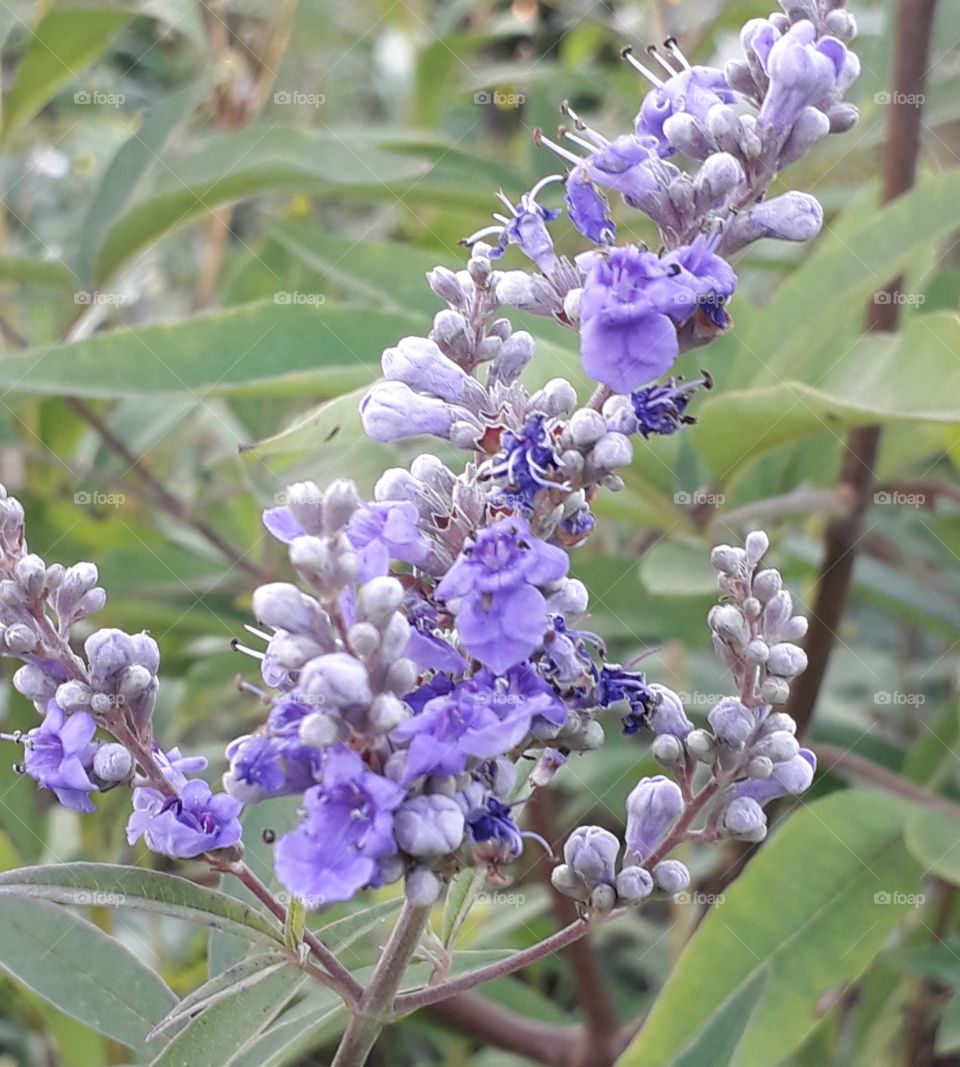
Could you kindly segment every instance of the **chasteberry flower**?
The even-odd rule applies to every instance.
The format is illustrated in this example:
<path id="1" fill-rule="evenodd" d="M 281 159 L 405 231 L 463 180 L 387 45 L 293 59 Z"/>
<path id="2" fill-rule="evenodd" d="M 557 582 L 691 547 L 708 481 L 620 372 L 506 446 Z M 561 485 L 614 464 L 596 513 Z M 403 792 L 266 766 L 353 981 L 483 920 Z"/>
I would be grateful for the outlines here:
<path id="1" fill-rule="evenodd" d="M 97 725 L 91 714 L 81 711 L 68 715 L 51 699 L 42 724 L 28 732 L 24 738 L 25 749 L 24 770 L 43 787 L 54 792 L 61 804 L 81 812 L 92 812 L 96 809 L 89 796 L 98 788 L 90 778 L 98 743 L 93 740 Z"/>
<path id="2" fill-rule="evenodd" d="M 155 789 L 143 786 L 133 789 L 133 810 L 126 827 L 128 843 L 132 845 L 142 836 L 152 851 L 175 858 L 192 858 L 207 852 L 236 844 L 243 834 L 238 817 L 243 803 L 225 793 L 213 794 L 208 784 L 202 780 L 196 779 L 186 783 L 176 796 L 167 796 Z"/>

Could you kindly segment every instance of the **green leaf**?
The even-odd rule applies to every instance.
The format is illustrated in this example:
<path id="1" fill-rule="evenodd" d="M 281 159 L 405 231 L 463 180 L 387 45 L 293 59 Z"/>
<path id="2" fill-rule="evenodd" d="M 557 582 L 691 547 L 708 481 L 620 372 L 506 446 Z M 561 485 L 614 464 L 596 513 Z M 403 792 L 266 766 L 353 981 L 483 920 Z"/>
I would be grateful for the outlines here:
<path id="1" fill-rule="evenodd" d="M 246 936 L 266 936 L 280 942 L 280 934 L 275 924 L 262 913 L 219 891 L 199 886 L 179 876 L 133 867 L 98 863 L 77 862 L 61 864 L 28 867 L 0 873 L 0 898 L 24 897 L 64 904 L 107 906 L 153 912 Z"/>
<path id="2" fill-rule="evenodd" d="M 478 892 L 482 889 L 485 881 L 485 874 L 481 868 L 466 868 L 456 874 L 451 881 L 447 892 L 441 924 L 441 940 L 445 948 L 450 949 L 454 944 Z"/>
<path id="3" fill-rule="evenodd" d="M 402 896 L 381 901 L 353 912 L 339 919 L 319 925 L 315 928 L 316 932 L 331 951 L 338 954 L 372 931 L 385 926 L 388 919 L 398 912 L 403 902 Z"/>
<path id="4" fill-rule="evenodd" d="M 366 300 L 374 299 L 390 312 L 423 314 L 426 325 L 443 304 L 427 285 L 425 275 L 440 263 L 454 269 L 461 267 L 454 258 L 396 243 L 361 241 L 312 229 L 297 221 L 273 221 L 267 228 L 267 233 L 308 267 L 354 290 Z"/>
<path id="5" fill-rule="evenodd" d="M 931 873 L 954 885 L 960 885 L 960 820 L 944 812 L 924 809 L 909 819 L 906 825 L 904 835 L 907 847 L 916 860 L 923 865 L 927 874 Z"/>
<path id="6" fill-rule="evenodd" d="M 109 163 L 90 201 L 81 227 L 77 257 L 77 272 L 83 286 L 93 287 L 96 257 L 103 239 L 111 224 L 124 209 L 142 176 L 157 163 L 173 130 L 190 111 L 197 99 L 202 83 L 197 82 L 158 98 L 147 113 L 139 130 L 122 145 Z"/>
<path id="7" fill-rule="evenodd" d="M 810 804 L 793 814 L 710 912 L 688 944 L 640 1032 L 620 1061 L 620 1067 L 662 1067 L 670 1065 L 727 999 L 767 970 L 769 978 L 737 1050 L 737 1062 L 755 1067 L 771 1067 L 790 1055 L 817 1025 L 822 996 L 857 979 L 915 899 L 921 872 L 902 844 L 903 825 L 914 809 L 897 797 L 869 791 L 842 791 Z"/>
<path id="8" fill-rule="evenodd" d="M 200 1067 L 229 1067 L 253 1045 L 256 1039 L 280 1013 L 297 991 L 307 980 L 299 970 L 291 966 L 274 971 L 257 984 L 243 989 L 234 996 L 218 1002 L 193 1020 L 151 1063 L 151 1067 Z"/>
<path id="9" fill-rule="evenodd" d="M 176 1005 L 152 1030 L 147 1037 L 152 1038 L 165 1030 L 189 1017 L 197 1015 L 219 1002 L 242 992 L 268 977 L 280 968 L 288 966 L 289 962 L 283 955 L 277 952 L 251 954 L 238 963 L 210 979 L 181 1000 Z"/>
<path id="10" fill-rule="evenodd" d="M 141 190 L 104 237 L 97 262 L 96 278 L 102 283 L 132 256 L 162 236 L 170 233 L 224 205 L 267 190 L 321 193 L 336 189 L 350 191 L 373 187 L 379 196 L 402 189 L 424 175 L 428 168 L 424 162 L 381 150 L 369 137 L 330 130 L 319 135 L 302 129 L 279 125 L 256 124 L 235 132 L 212 134 L 197 140 L 187 149 L 166 155 L 162 167 L 153 168 L 151 185 Z M 379 175 L 390 175 L 386 182 Z"/>
<path id="11" fill-rule="evenodd" d="M 735 1057 L 740 1042 L 765 988 L 768 977 L 765 971 L 758 971 L 750 981 L 736 988 L 734 992 L 712 1015 L 705 1023 L 690 1045 L 673 1061 L 673 1067 L 704 1067 L 707 1063 L 712 1067 L 728 1067 L 739 1062 Z"/>
<path id="12" fill-rule="evenodd" d="M 59 260 L 45 260 L 19 256 L 0 256 L 0 282 L 12 282 L 72 291 L 76 288 L 76 283 L 73 275 L 67 266 Z"/>
<path id="13" fill-rule="evenodd" d="M 302 899 L 294 897 L 287 908 L 283 932 L 284 945 L 291 951 L 296 952 L 302 941 L 305 928 L 306 916 L 306 907 Z"/>
<path id="14" fill-rule="evenodd" d="M 337 395 L 374 379 L 382 350 L 410 331 L 410 321 L 397 315 L 327 306 L 314 307 L 261 302 L 203 316 L 182 323 L 108 332 L 71 344 L 31 349 L 0 361 L 0 388 L 13 393 L 48 396 L 65 395 L 110 398 L 176 393 L 200 396 L 231 394 L 299 396 L 308 391 L 319 397 Z"/>
<path id="15" fill-rule="evenodd" d="M 773 384 L 762 384 L 709 397 L 698 409 L 699 424 L 691 430 L 695 444 L 711 470 L 722 479 L 755 457 L 775 447 L 826 430 L 836 434 L 847 427 L 910 420 L 950 423 L 960 420 L 960 365 L 954 356 L 960 344 L 960 321 L 954 313 L 942 312 L 910 318 L 902 334 L 864 334 L 812 384 L 790 377 Z"/>
<path id="16" fill-rule="evenodd" d="M 11 135 L 41 109 L 59 89 L 76 79 L 80 72 L 103 53 L 112 40 L 133 15 L 129 10 L 84 8 L 80 9 L 57 9 L 49 12 L 32 31 L 26 51 L 21 61 L 14 86 L 5 99 L 3 124 L 0 128 L 0 144 L 5 143 Z"/>
<path id="17" fill-rule="evenodd" d="M 645 587 L 652 595 L 673 596 L 716 596 L 717 582 L 717 573 L 709 564 L 709 555 L 702 543 L 673 540 L 664 540 L 653 546 L 643 557 L 640 564 L 640 576 Z"/>
<path id="18" fill-rule="evenodd" d="M 88 921 L 65 909 L 44 901 L 7 898 L 0 899 L 0 967 L 63 1012 L 106 1035 L 133 1048 L 139 1048 L 153 1025 L 169 1011 L 177 999 L 160 978 L 119 942 Z"/>

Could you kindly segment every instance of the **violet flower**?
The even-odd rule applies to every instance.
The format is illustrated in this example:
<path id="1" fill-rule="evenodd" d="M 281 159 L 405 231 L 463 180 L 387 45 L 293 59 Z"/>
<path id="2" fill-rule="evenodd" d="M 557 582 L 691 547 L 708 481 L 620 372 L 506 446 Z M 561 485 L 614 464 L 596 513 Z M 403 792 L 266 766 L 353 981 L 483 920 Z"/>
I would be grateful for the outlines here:
<path id="1" fill-rule="evenodd" d="M 25 748 L 24 770 L 43 787 L 53 791 L 62 805 L 81 812 L 90 812 L 97 810 L 89 795 L 98 789 L 90 776 L 97 745 L 93 740 L 97 725 L 92 716 L 80 710 L 69 716 L 51 699 L 42 724 L 30 731 L 24 738 Z"/>

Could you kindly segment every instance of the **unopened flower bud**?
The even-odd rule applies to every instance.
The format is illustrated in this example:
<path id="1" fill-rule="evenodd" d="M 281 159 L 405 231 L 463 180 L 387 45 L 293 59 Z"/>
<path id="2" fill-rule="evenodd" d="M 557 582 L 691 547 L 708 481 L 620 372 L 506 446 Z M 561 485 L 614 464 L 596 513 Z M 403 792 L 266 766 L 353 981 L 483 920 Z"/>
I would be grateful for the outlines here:
<path id="1" fill-rule="evenodd" d="M 742 549 L 721 545 L 712 549 L 710 559 L 711 565 L 722 574 L 735 575 L 741 572 L 745 564 L 745 554 Z"/>
<path id="2" fill-rule="evenodd" d="M 123 745 L 116 743 L 107 743 L 99 746 L 94 755 L 93 762 L 93 771 L 97 778 L 104 782 L 120 782 L 128 780 L 133 772 L 134 762 L 130 751 Z"/>
<path id="3" fill-rule="evenodd" d="M 595 886 L 591 893 L 589 902 L 591 909 L 599 914 L 606 914 L 613 910 L 616 903 L 616 891 L 612 885 L 604 884 Z"/>
<path id="4" fill-rule="evenodd" d="M 772 569 L 766 569 L 756 573 L 752 581 L 752 593 L 761 603 L 766 604 L 782 587 L 782 579 L 779 571 Z"/>
<path id="5" fill-rule="evenodd" d="M 627 812 L 626 843 L 630 854 L 641 860 L 650 855 L 665 837 L 684 809 L 683 794 L 676 783 L 662 776 L 643 778 L 627 797 Z"/>
<path id="6" fill-rule="evenodd" d="M 804 671 L 807 666 L 807 657 L 804 651 L 798 646 L 784 641 L 771 647 L 766 666 L 769 673 L 782 677 L 789 678 L 795 677 Z"/>
<path id="7" fill-rule="evenodd" d="M 756 842 L 763 840 L 767 832 L 766 818 L 760 805 L 750 797 L 737 797 L 723 810 L 719 825 L 722 833 L 745 841 Z"/>
<path id="8" fill-rule="evenodd" d="M 79 710 L 84 710 L 89 706 L 92 694 L 90 687 L 83 682 L 72 680 L 60 685 L 56 691 L 55 698 L 58 705 L 68 713 Z"/>
<path id="9" fill-rule="evenodd" d="M 716 745 L 711 733 L 701 729 L 695 729 L 688 734 L 685 740 L 687 750 L 694 759 L 706 764 L 712 763 L 716 757 Z"/>
<path id="10" fill-rule="evenodd" d="M 442 299 L 456 306 L 461 305 L 465 296 L 454 272 L 445 267 L 438 266 L 427 273 L 427 281 L 432 291 Z"/>
<path id="11" fill-rule="evenodd" d="M 301 721 L 298 732 L 299 740 L 305 745 L 310 747 L 321 748 L 335 744 L 340 738 L 343 732 L 344 723 L 333 715 L 322 712 L 312 712 Z"/>
<path id="12" fill-rule="evenodd" d="M 682 862 L 674 860 L 663 860 L 656 865 L 652 871 L 653 879 L 657 887 L 666 893 L 672 895 L 684 891 L 690 883 L 690 874 L 688 869 Z"/>
<path id="13" fill-rule="evenodd" d="M 653 878 L 647 870 L 639 866 L 634 865 L 625 867 L 617 874 L 616 887 L 619 900 L 623 903 L 629 905 L 638 903 L 650 895 L 654 888 Z"/>
<path id="14" fill-rule="evenodd" d="M 4 641 L 9 651 L 17 655 L 29 654 L 37 647 L 38 641 L 37 635 L 28 625 L 16 623 L 6 628 L 4 632 Z"/>
<path id="15" fill-rule="evenodd" d="M 789 683 L 783 678 L 776 676 L 771 676 L 764 680 L 760 690 L 760 698 L 765 704 L 774 705 L 786 704 L 789 698 Z"/>
<path id="16" fill-rule="evenodd" d="M 765 555 L 769 548 L 769 539 L 764 531 L 758 530 L 748 534 L 745 541 L 745 548 L 746 560 L 748 569 L 752 571 L 763 556 Z"/>
<path id="17" fill-rule="evenodd" d="M 573 443 L 580 448 L 587 448 L 597 442 L 608 431 L 603 417 L 598 411 L 587 408 L 583 408 L 574 412 L 569 421 L 568 430 Z"/>
<path id="18" fill-rule="evenodd" d="M 400 806 L 393 817 L 396 840 L 401 850 L 411 855 L 421 857 L 436 857 L 453 852 L 458 848 L 464 837 L 465 822 L 463 813 L 454 799 L 440 794 L 423 794 L 413 797 Z"/>
<path id="19" fill-rule="evenodd" d="M 14 570 L 17 580 L 29 599 L 34 600 L 42 593 L 46 576 L 46 565 L 40 557 L 34 554 L 28 554 L 20 558 L 15 565 Z"/>
<path id="20" fill-rule="evenodd" d="M 419 671 L 414 661 L 408 658 L 401 658 L 392 664 L 388 670 L 384 682 L 384 690 L 403 696 L 411 691 L 416 681 Z"/>
<path id="21" fill-rule="evenodd" d="M 15 689 L 28 699 L 40 705 L 45 705 L 54 696 L 58 688 L 57 681 L 41 668 L 30 664 L 24 664 L 14 673 L 12 681 Z"/>
<path id="22" fill-rule="evenodd" d="M 379 630 L 369 622 L 360 622 L 351 626 L 348 632 L 348 643 L 351 650 L 359 657 L 366 658 L 375 653 L 379 647 L 381 638 Z"/>
<path id="23" fill-rule="evenodd" d="M 773 761 L 768 756 L 753 756 L 746 765 L 746 772 L 749 777 L 755 779 L 763 779 L 768 777 L 772 774 L 774 767 Z"/>
<path id="24" fill-rule="evenodd" d="M 759 638 L 749 641 L 744 651 L 744 658 L 746 662 L 754 666 L 761 666 L 767 661 L 770 650 L 766 642 Z"/>
<path id="25" fill-rule="evenodd" d="M 564 847 L 564 858 L 566 863 L 589 889 L 601 883 L 612 885 L 615 877 L 614 873 L 617 857 L 621 847 L 620 842 L 614 834 L 603 828 L 596 826 L 580 826 L 570 835 Z"/>
<path id="26" fill-rule="evenodd" d="M 693 724 L 686 716 L 680 697 L 673 690 L 657 683 L 652 683 L 649 687 L 651 691 L 658 699 L 650 714 L 650 726 L 654 733 L 660 735 L 670 735 L 679 739 L 685 738 L 693 728 Z"/>
<path id="27" fill-rule="evenodd" d="M 440 895 L 442 887 L 440 880 L 434 872 L 425 867 L 417 866 L 406 875 L 404 886 L 405 897 L 412 906 L 419 907 L 430 907 L 436 902 Z"/>
<path id="28" fill-rule="evenodd" d="M 708 719 L 718 739 L 727 745 L 740 746 L 747 742 L 753 734 L 757 725 L 755 714 L 735 698 L 726 698 L 716 705 L 708 714 Z"/>
<path id="29" fill-rule="evenodd" d="M 801 615 L 793 616 L 784 623 L 780 629 L 780 635 L 783 640 L 793 642 L 801 639 L 806 635 L 808 628 L 808 621 L 806 617 Z"/>
<path id="30" fill-rule="evenodd" d="M 361 506 L 362 502 L 355 484 L 351 481 L 338 479 L 329 486 L 324 494 L 324 504 L 323 523 L 325 531 L 329 534 L 335 534 L 343 529 L 354 512 Z"/>
<path id="31" fill-rule="evenodd" d="M 375 697 L 370 707 L 368 720 L 370 729 L 374 734 L 387 734 L 409 715 L 406 706 L 396 695 L 385 693 Z"/>
<path id="32" fill-rule="evenodd" d="M 589 460 L 593 467 L 598 470 L 611 470 L 630 465 L 633 457 L 633 447 L 628 437 L 624 434 L 613 432 L 609 432 L 604 434 L 596 444 L 590 453 Z"/>
<path id="33" fill-rule="evenodd" d="M 721 604 L 713 607 L 708 614 L 708 624 L 723 641 L 735 647 L 745 645 L 749 639 L 749 630 L 745 619 L 741 611 L 732 604 Z"/>
<path id="34" fill-rule="evenodd" d="M 562 864 L 553 868 L 551 872 L 551 883 L 557 891 L 568 896 L 585 901 L 589 898 L 589 891 L 582 881 L 569 866 Z"/>
<path id="35" fill-rule="evenodd" d="M 535 348 L 534 339 L 530 333 L 521 330 L 514 333 L 503 341 L 500 350 L 495 359 L 492 370 L 498 380 L 507 385 L 512 384 L 519 378 L 534 355 Z"/>
<path id="36" fill-rule="evenodd" d="M 757 751 L 768 757 L 775 764 L 784 762 L 795 757 L 799 751 L 799 744 L 796 738 L 792 733 L 785 731 L 774 731 L 765 737 L 758 743 Z"/>
<path id="37" fill-rule="evenodd" d="M 357 616 L 361 620 L 370 622 L 380 630 L 402 604 L 404 593 L 403 586 L 396 578 L 384 576 L 371 579 L 360 588 L 357 598 Z"/>
<path id="38" fill-rule="evenodd" d="M 674 736 L 670 734 L 662 734 L 655 737 L 651 745 L 651 752 L 655 760 L 663 766 L 670 767 L 679 764 L 684 759 L 684 748 L 682 743 Z"/>
<path id="39" fill-rule="evenodd" d="M 325 704 L 334 708 L 368 706 L 373 696 L 366 667 L 351 654 L 338 652 L 317 657 L 306 665 L 300 677 L 300 685 L 305 695 L 315 701 L 319 699 Z"/>

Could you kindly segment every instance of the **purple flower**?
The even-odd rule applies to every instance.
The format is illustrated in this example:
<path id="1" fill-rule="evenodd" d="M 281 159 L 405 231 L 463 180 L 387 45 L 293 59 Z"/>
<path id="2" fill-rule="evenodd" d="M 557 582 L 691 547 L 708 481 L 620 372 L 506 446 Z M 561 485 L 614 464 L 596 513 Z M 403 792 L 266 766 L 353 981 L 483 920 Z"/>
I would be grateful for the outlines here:
<path id="1" fill-rule="evenodd" d="M 420 395 L 403 382 L 392 381 L 377 384 L 365 395 L 360 405 L 361 418 L 365 432 L 374 440 L 383 443 L 421 434 L 425 434 L 448 439 L 455 410 L 445 401 L 437 398 Z"/>
<path id="2" fill-rule="evenodd" d="M 293 515 L 289 507 L 285 506 L 279 506 L 266 510 L 262 514 L 262 521 L 265 528 L 277 539 L 288 544 L 297 538 L 305 535 L 306 531 Z"/>
<path id="3" fill-rule="evenodd" d="M 713 386 L 709 378 L 679 383 L 673 379 L 663 385 L 649 386 L 631 393 L 631 400 L 637 423 L 635 431 L 646 439 L 653 435 L 670 435 L 683 426 L 695 421 L 692 416 L 686 415 L 686 409 L 694 391 L 702 384 L 709 389 Z"/>
<path id="4" fill-rule="evenodd" d="M 829 36 L 818 39 L 816 26 L 805 20 L 796 23 L 783 35 L 771 41 L 771 35 L 759 35 L 753 43 L 770 81 L 759 115 L 759 122 L 781 133 L 791 128 L 805 107 L 814 106 L 824 110 L 834 105 L 859 74 L 859 60 L 841 41 Z"/>
<path id="5" fill-rule="evenodd" d="M 612 249 L 608 256 L 596 254 L 585 282 L 580 311 L 582 361 L 588 376 L 620 393 L 626 393 L 654 379 L 670 368 L 679 353 L 676 326 L 668 314 L 689 298 L 687 288 L 674 282 L 658 257 L 631 246 Z"/>
<path id="6" fill-rule="evenodd" d="M 409 640 L 404 653 L 406 657 L 412 659 L 421 670 L 432 670 L 461 675 L 467 668 L 466 660 L 456 650 L 438 631 L 438 614 L 435 607 L 416 595 L 408 595 L 404 604 L 408 621 L 412 627 Z"/>
<path id="7" fill-rule="evenodd" d="M 293 737 L 249 735 L 233 740 L 225 751 L 232 767 L 224 779 L 224 786 L 230 794 L 247 803 L 255 802 L 268 797 L 300 793 L 314 785 L 318 761 L 317 751 L 299 743 L 294 733 Z"/>
<path id="8" fill-rule="evenodd" d="M 448 602 L 456 617 L 457 632 L 467 651 L 496 673 L 501 673 L 527 658 L 537 648 L 548 625 L 546 601 L 540 589 L 565 577 L 569 564 L 566 553 L 533 537 L 524 519 L 516 517 L 503 520 L 483 529 L 468 543 L 436 589 L 436 599 Z"/>
<path id="9" fill-rule="evenodd" d="M 729 104 L 735 102 L 735 95 L 727 83 L 722 70 L 699 65 L 685 68 L 649 91 L 642 103 L 635 123 L 636 135 L 641 138 L 654 138 L 657 144 L 657 150 L 661 157 L 671 156 L 675 151 L 664 131 L 664 122 L 674 115 L 681 113 L 688 114 L 701 121 L 705 120 L 711 107 L 718 103 Z"/>
<path id="10" fill-rule="evenodd" d="M 418 566 L 425 562 L 431 551 L 430 543 L 417 526 L 418 513 L 415 505 L 404 500 L 367 504 L 353 513 L 346 527 L 347 537 L 358 552 L 361 563 L 358 579 L 361 583 L 388 574 L 392 559 Z"/>
<path id="11" fill-rule="evenodd" d="M 132 845 L 142 836 L 152 851 L 175 858 L 192 858 L 205 852 L 227 847 L 239 842 L 242 830 L 238 817 L 242 807 L 241 802 L 225 793 L 213 794 L 206 781 L 197 779 L 187 782 L 177 796 L 167 796 L 151 787 L 137 787 L 133 794 L 133 811 L 126 828 L 128 843 Z"/>
<path id="12" fill-rule="evenodd" d="M 556 732 L 566 720 L 566 709 L 547 684 L 528 663 L 513 668 L 501 679 L 484 670 L 427 701 L 420 712 L 393 729 L 391 737 L 394 741 L 409 742 L 402 780 L 405 785 L 424 775 L 452 775 L 461 773 L 473 759 L 486 759 L 506 753 L 521 743 L 535 725 L 540 723 Z"/>
<path id="13" fill-rule="evenodd" d="M 564 858 L 567 865 L 581 878 L 588 888 L 592 888 L 599 884 L 613 884 L 615 880 L 615 865 L 621 846 L 620 842 L 615 835 L 608 830 L 597 826 L 580 826 L 570 835 L 564 847 Z"/>
<path id="14" fill-rule="evenodd" d="M 322 782 L 306 792 L 304 800 L 305 818 L 298 828 L 280 839 L 275 850 L 275 865 L 278 878 L 287 889 L 315 908 L 329 902 L 347 900 L 362 888 L 381 884 L 380 859 L 398 852 L 394 834 L 394 813 L 404 798 L 404 790 L 395 783 L 366 769 L 361 758 L 343 745 L 328 749 L 323 763 Z"/>
<path id="15" fill-rule="evenodd" d="M 691 311 L 696 305 L 702 307 L 716 326 L 722 329 L 729 325 L 728 317 L 723 309 L 723 305 L 735 291 L 737 280 L 735 273 L 728 263 L 715 252 L 722 234 L 718 231 L 712 235 L 700 234 L 689 245 L 683 246 L 663 257 L 662 262 L 670 271 L 676 267 L 680 269 L 673 277 L 675 284 L 684 286 L 689 290 Z M 678 322 L 685 317 L 682 312 Z"/>
<path id="16" fill-rule="evenodd" d="M 450 797 L 440 794 L 417 795 L 405 802 L 395 813 L 396 839 L 401 849 L 408 854 L 419 857 L 436 857 L 456 851 L 463 839 L 465 823 L 464 815 L 456 801 Z"/>
<path id="17" fill-rule="evenodd" d="M 83 812 L 97 810 L 88 795 L 98 788 L 90 778 L 96 745 L 93 740 L 97 725 L 91 715 L 80 710 L 69 716 L 51 699 L 42 725 L 29 731 L 25 738 L 25 771 L 43 787 L 52 790 L 64 806 Z"/>
<path id="18" fill-rule="evenodd" d="M 563 485 L 563 479 L 559 472 L 559 461 L 557 445 L 552 429 L 547 427 L 545 415 L 531 415 L 522 429 L 516 432 L 505 430 L 501 437 L 500 452 L 483 467 L 483 476 L 501 481 L 509 491 L 510 497 L 517 505 L 526 510 L 533 508 L 535 498 L 541 489 Z"/>
<path id="19" fill-rule="evenodd" d="M 630 710 L 622 720 L 624 734 L 631 735 L 649 724 L 651 713 L 657 702 L 656 694 L 647 686 L 644 672 L 626 670 L 617 665 L 604 665 L 599 671 L 597 699 L 598 705 L 605 708 L 622 701 L 626 702 Z"/>
<path id="20" fill-rule="evenodd" d="M 485 853 L 492 853 L 497 862 L 509 862 L 517 858 L 523 851 L 523 835 L 512 818 L 510 806 L 504 804 L 493 796 L 488 796 L 484 804 L 472 810 L 465 819 L 472 838 L 476 846 L 486 846 Z"/>
<path id="21" fill-rule="evenodd" d="M 616 226 L 610 216 L 608 203 L 603 195 L 596 187 L 582 167 L 578 167 L 571 171 L 566 184 L 565 202 L 570 220 L 579 232 L 596 244 L 612 243 L 616 236 Z"/>

